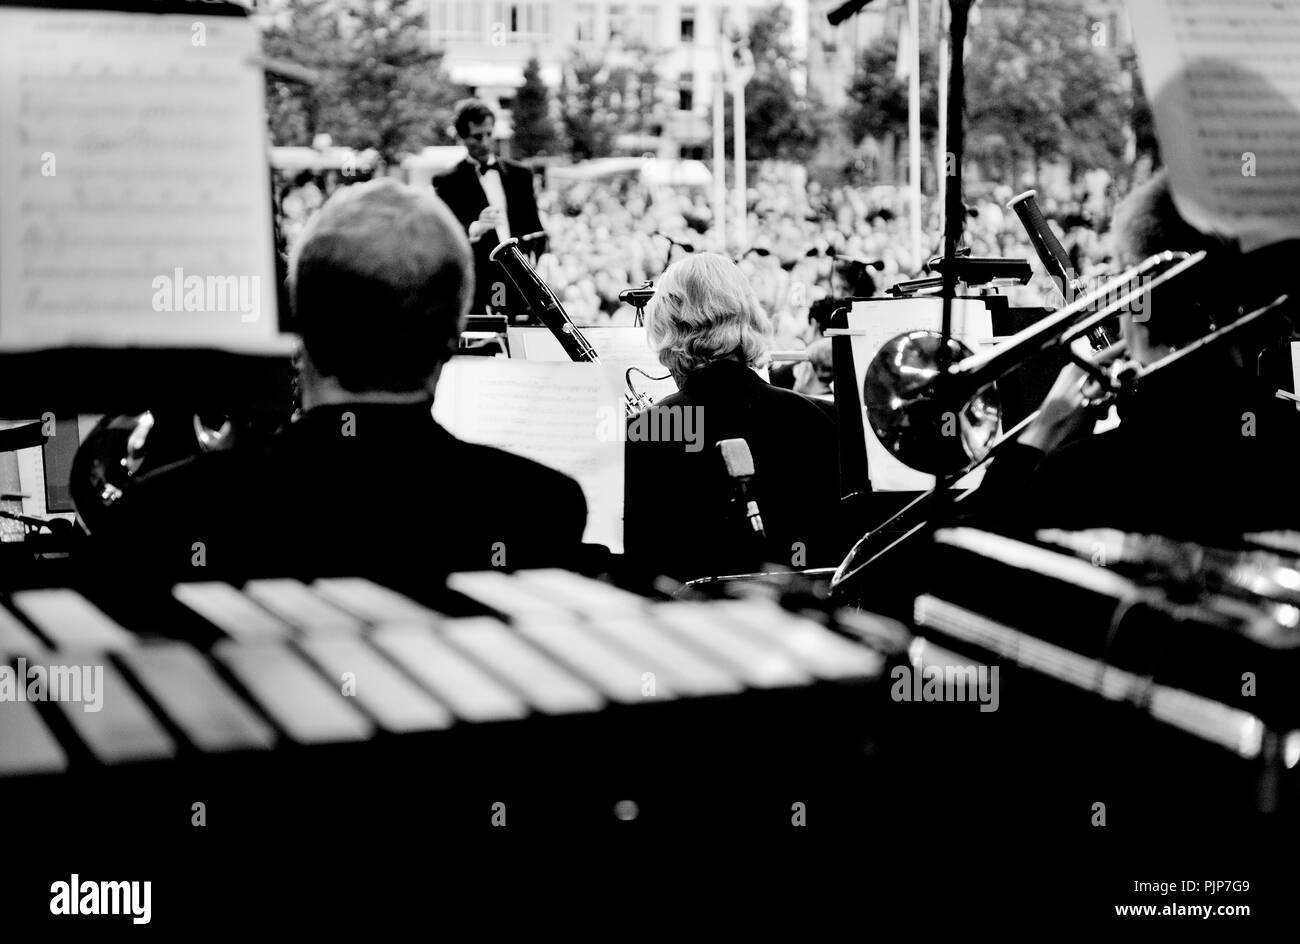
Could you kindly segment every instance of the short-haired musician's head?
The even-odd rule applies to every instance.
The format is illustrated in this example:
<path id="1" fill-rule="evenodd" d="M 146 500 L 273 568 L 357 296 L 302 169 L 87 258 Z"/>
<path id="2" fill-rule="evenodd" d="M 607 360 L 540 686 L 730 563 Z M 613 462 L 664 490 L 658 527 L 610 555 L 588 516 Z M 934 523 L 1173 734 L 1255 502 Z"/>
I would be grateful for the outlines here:
<path id="1" fill-rule="evenodd" d="M 435 194 L 386 178 L 340 189 L 308 223 L 290 261 L 290 289 L 296 330 L 302 338 L 301 389 L 304 410 L 323 403 L 414 399 L 431 396 L 441 366 L 454 352 L 473 291 L 474 273 L 467 239 L 453 214 Z"/>

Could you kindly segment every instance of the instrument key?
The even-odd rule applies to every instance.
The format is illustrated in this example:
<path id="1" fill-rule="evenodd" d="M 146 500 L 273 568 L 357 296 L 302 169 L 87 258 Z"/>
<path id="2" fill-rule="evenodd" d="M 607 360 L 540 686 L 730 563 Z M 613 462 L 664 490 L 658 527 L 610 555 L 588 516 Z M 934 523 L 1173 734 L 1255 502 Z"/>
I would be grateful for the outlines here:
<path id="1" fill-rule="evenodd" d="M 498 621 L 489 617 L 472 617 L 448 621 L 443 634 L 449 642 L 491 668 L 523 694 L 536 709 L 547 714 L 561 714 L 594 711 L 602 707 L 604 700 L 598 692 L 555 665 L 530 646 L 517 634 Z"/>
<path id="2" fill-rule="evenodd" d="M 244 587 L 244 592 L 251 598 L 306 635 L 325 635 L 335 633 L 359 633 L 364 627 L 363 622 L 355 616 L 335 606 L 316 594 L 300 581 L 292 579 L 250 580 Z"/>
<path id="3" fill-rule="evenodd" d="M 711 604 L 678 603 L 656 605 L 653 611 L 660 623 L 688 643 L 722 660 L 737 671 L 747 685 L 757 688 L 774 688 L 807 685 L 812 681 L 810 675 L 781 647 L 764 639 L 759 639 L 717 618 Z"/>
<path id="4" fill-rule="evenodd" d="M 76 591 L 59 588 L 21 591 L 12 595 L 13 604 L 59 649 L 122 649 L 136 644 L 137 638 L 111 619 Z"/>
<path id="5" fill-rule="evenodd" d="M 123 653 L 121 659 L 130 672 L 195 747 L 206 752 L 221 752 L 244 749 L 270 749 L 275 742 L 275 733 L 267 724 L 238 698 L 194 649 L 184 643 L 160 643 L 141 646 Z"/>
<path id="6" fill-rule="evenodd" d="M 287 638 L 291 632 L 287 624 L 263 608 L 257 605 L 233 586 L 222 582 L 213 581 L 179 584 L 172 590 L 175 599 L 221 630 L 233 639 L 241 641 L 273 640 Z"/>
<path id="7" fill-rule="evenodd" d="M 451 714 L 383 658 L 360 637 L 339 635 L 309 637 L 299 641 L 299 646 L 334 682 L 353 685 L 351 693 L 363 709 L 376 719 L 384 730 L 395 733 L 435 730 L 449 727 L 453 720 Z"/>
<path id="8" fill-rule="evenodd" d="M 528 715 L 528 707 L 519 696 L 507 689 L 462 654 L 448 645 L 427 626 L 392 624 L 376 627 L 369 641 L 413 676 L 462 720 L 476 722 L 520 719 Z"/>
<path id="9" fill-rule="evenodd" d="M 373 733 L 373 725 L 343 695 L 341 689 L 333 687 L 283 643 L 269 642 L 243 644 L 223 641 L 213 648 L 214 655 L 224 663 L 264 710 L 296 744 L 316 744 L 367 740 Z"/>

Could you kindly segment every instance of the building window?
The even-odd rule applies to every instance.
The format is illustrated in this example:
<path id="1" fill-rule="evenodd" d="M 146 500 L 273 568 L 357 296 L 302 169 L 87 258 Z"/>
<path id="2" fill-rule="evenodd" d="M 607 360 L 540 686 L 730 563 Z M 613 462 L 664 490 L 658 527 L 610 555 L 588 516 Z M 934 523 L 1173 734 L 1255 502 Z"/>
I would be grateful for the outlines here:
<path id="1" fill-rule="evenodd" d="M 678 109 L 681 111 L 693 111 L 693 75 L 689 72 L 682 72 L 679 78 L 678 87 Z"/>
<path id="2" fill-rule="evenodd" d="M 516 100 L 512 97 L 503 96 L 498 98 L 498 104 L 500 109 L 504 111 L 512 111 Z"/>
<path id="3" fill-rule="evenodd" d="M 611 5 L 609 8 L 609 40 L 623 39 L 626 35 L 626 8 L 622 5 Z"/>
<path id="4" fill-rule="evenodd" d="M 591 42 L 595 40 L 595 26 L 596 14 L 595 5 L 591 3 L 579 3 L 576 7 L 575 17 L 577 29 L 576 40 L 580 42 Z"/>
<path id="5" fill-rule="evenodd" d="M 680 22 L 680 41 L 684 43 L 693 43 L 695 40 L 695 9 L 692 7 L 685 7 L 681 9 Z"/>

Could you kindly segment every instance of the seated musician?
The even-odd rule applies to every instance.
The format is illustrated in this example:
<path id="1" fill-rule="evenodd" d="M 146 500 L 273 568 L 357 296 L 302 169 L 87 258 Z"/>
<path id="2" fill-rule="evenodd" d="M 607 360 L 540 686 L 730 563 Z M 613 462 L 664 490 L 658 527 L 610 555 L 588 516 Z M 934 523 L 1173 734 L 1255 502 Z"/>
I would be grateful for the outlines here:
<path id="1" fill-rule="evenodd" d="M 840 533 L 837 432 L 832 404 L 772 386 L 760 373 L 770 350 L 770 326 L 750 285 L 736 265 L 722 255 L 707 253 L 688 256 L 670 266 L 659 280 L 645 318 L 650 343 L 680 389 L 629 423 L 626 446 L 625 543 L 629 561 L 638 568 L 683 578 L 751 571 L 763 563 L 800 567 L 838 564 L 848 542 Z M 731 487 L 716 443 L 735 437 L 747 441 L 757 474 L 749 492 L 757 501 L 768 539 L 756 549 L 742 519 L 739 523 L 729 507 Z"/>
<path id="2" fill-rule="evenodd" d="M 1258 350 L 1270 339 L 1255 334 L 1238 344 L 1222 344 L 1185 365 L 1148 377 L 1132 401 L 1120 401 L 1120 427 L 1089 436 L 1098 417 L 1087 402 L 1102 391 L 1077 365 L 1066 366 L 1046 398 L 1038 418 L 994 459 L 983 484 L 972 500 L 975 524 L 1000 530 L 1025 533 L 1041 527 L 1108 527 L 1211 543 L 1232 544 L 1244 532 L 1299 525 L 1290 461 L 1300 440 L 1295 407 L 1280 400 L 1254 376 Z M 1176 209 L 1163 172 L 1132 192 L 1115 210 L 1114 230 L 1118 258 L 1125 268 L 1163 250 L 1207 251 L 1206 259 L 1188 272 L 1145 296 L 1145 310 L 1121 315 L 1128 358 L 1145 367 L 1235 319 L 1247 287 L 1260 297 L 1259 282 L 1245 276 L 1250 261 L 1232 246 L 1189 225 Z"/>
<path id="3" fill-rule="evenodd" d="M 571 564 L 580 546 L 587 513 L 578 483 L 552 469 L 495 448 L 461 442 L 435 422 L 430 412 L 441 367 L 455 350 L 474 285 L 470 249 L 454 216 L 435 195 L 386 179 L 340 189 L 308 224 L 291 262 L 291 293 L 296 327 L 301 337 L 299 376 L 302 416 L 276 434 L 267 450 L 214 453 L 174 465 L 138 480 L 119 503 L 107 536 L 94 535 L 111 549 L 129 545 L 132 558 L 196 579 L 211 573 L 358 573 L 425 578 L 432 571 Z"/>

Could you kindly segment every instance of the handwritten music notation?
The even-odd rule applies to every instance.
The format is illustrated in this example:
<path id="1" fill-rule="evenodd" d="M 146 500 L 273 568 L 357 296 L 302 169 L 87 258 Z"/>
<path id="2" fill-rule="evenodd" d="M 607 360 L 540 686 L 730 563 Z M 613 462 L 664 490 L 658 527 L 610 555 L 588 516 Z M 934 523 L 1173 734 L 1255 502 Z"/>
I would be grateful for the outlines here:
<path id="1" fill-rule="evenodd" d="M 217 347 L 252 351 L 281 350 L 276 307 L 262 77 L 256 64 L 257 40 L 252 23 L 236 17 L 208 17 L 202 45 L 192 42 L 194 17 L 105 11 L 0 8 L 0 185 L 7 198 L 0 207 L 0 348 L 19 349 L 71 344 Z M 238 311 L 156 310 L 154 280 L 178 269 L 203 277 L 259 278 L 263 316 L 250 323 Z"/>
<path id="2" fill-rule="evenodd" d="M 1300 1 L 1285 0 L 1147 0 L 1129 6 L 1144 79 L 1180 211 L 1197 227 L 1238 239 L 1245 250 L 1300 236 Z"/>

